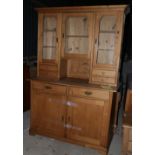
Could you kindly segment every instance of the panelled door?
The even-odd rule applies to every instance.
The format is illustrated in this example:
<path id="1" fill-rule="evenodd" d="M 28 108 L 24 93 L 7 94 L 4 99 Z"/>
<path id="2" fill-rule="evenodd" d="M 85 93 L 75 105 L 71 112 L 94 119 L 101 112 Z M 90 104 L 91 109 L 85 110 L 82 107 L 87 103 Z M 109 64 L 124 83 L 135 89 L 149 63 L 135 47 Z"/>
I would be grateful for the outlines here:
<path id="1" fill-rule="evenodd" d="M 95 33 L 95 40 L 93 56 L 92 74 L 90 82 L 94 83 L 99 83 L 108 84 L 116 86 L 117 85 L 120 56 L 121 48 L 122 34 L 123 24 L 122 19 L 123 21 L 123 14 L 118 12 L 105 12 L 103 13 L 97 13 L 96 16 L 96 21 L 95 28 L 96 26 Z"/>
<path id="2" fill-rule="evenodd" d="M 99 146 L 107 144 L 106 143 L 106 138 L 104 134 L 106 134 L 106 118 L 104 110 L 104 106 L 105 102 L 100 100 L 96 100 L 74 97 L 69 97 L 68 101 L 67 120 L 66 129 L 67 127 L 67 138 L 81 142 L 88 143 L 86 144 L 91 144 Z"/>
<path id="3" fill-rule="evenodd" d="M 65 127 L 64 129 L 65 124 L 65 120 L 66 110 L 65 105 L 66 101 L 66 97 L 62 95 L 50 93 L 44 91 L 38 90 L 33 90 L 32 95 L 31 114 L 31 128 L 35 130 L 40 133 L 46 133 L 49 135 L 61 137 L 64 137 Z"/>
<path id="4" fill-rule="evenodd" d="M 94 51 L 94 57 L 93 66 L 96 67 L 115 67 L 117 64 L 120 52 L 120 48 L 121 44 L 120 45 L 121 40 L 122 26 L 123 25 L 122 22 L 121 14 L 117 12 L 112 13 L 112 12 L 108 13 L 98 13 L 96 16 L 95 42 Z"/>
<path id="5" fill-rule="evenodd" d="M 59 14 L 39 14 L 39 19 L 38 17 L 39 22 L 38 29 L 39 27 L 38 36 L 39 41 L 38 44 L 38 48 L 39 52 L 40 62 L 56 62 L 58 56 L 59 46 L 58 42 L 60 38 L 59 37 L 61 29 L 60 25 L 61 19 Z"/>
<path id="6" fill-rule="evenodd" d="M 59 73 L 58 75 L 59 69 L 59 56 L 60 52 L 61 34 L 61 15 L 59 14 L 50 14 L 44 13 L 46 14 L 39 14 L 38 21 L 38 76 L 42 77 L 43 78 L 47 78 L 51 80 L 60 78 L 59 77 Z"/>
<path id="7" fill-rule="evenodd" d="M 71 58 L 77 57 L 78 58 L 89 58 L 90 56 L 91 46 L 92 28 L 92 15 L 88 13 L 66 13 L 64 14 L 63 15 L 63 19 L 62 36 L 63 38 L 62 43 L 62 47 L 61 49 L 62 53 L 62 57 Z"/>

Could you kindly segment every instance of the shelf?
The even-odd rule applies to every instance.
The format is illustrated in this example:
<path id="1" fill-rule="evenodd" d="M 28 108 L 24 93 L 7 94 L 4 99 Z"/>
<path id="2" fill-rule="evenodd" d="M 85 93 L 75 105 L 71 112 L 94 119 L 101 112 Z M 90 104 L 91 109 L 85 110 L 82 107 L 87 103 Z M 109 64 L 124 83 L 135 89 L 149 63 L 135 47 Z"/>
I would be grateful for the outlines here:
<path id="1" fill-rule="evenodd" d="M 65 35 L 65 37 L 77 37 L 88 38 L 88 35 Z"/>
<path id="2" fill-rule="evenodd" d="M 43 48 L 56 48 L 56 46 L 43 46 Z"/>
<path id="3" fill-rule="evenodd" d="M 113 52 L 115 50 L 113 49 L 97 49 L 100 50 L 105 51 L 109 51 Z"/>
<path id="4" fill-rule="evenodd" d="M 44 32 L 56 32 L 56 29 L 52 30 L 48 29 L 44 29 Z"/>
<path id="5" fill-rule="evenodd" d="M 116 31 L 99 31 L 99 33 L 116 33 Z"/>

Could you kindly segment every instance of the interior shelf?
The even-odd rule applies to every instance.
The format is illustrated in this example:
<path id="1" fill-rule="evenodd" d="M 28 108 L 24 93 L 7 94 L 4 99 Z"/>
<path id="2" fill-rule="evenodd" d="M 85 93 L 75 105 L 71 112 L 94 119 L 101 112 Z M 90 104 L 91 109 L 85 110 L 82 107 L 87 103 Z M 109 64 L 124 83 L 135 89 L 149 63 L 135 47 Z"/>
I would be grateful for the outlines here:
<path id="1" fill-rule="evenodd" d="M 113 49 L 99 49 L 97 50 L 105 51 L 109 51 L 113 52 L 115 50 Z"/>
<path id="2" fill-rule="evenodd" d="M 44 28 L 44 32 L 56 32 L 56 28 L 55 30 L 45 29 Z"/>
<path id="3" fill-rule="evenodd" d="M 88 38 L 88 35 L 67 35 L 64 37 L 79 37 Z"/>
<path id="4" fill-rule="evenodd" d="M 99 33 L 115 33 L 117 31 L 105 31 L 101 30 L 103 31 L 99 31 Z"/>
<path id="5" fill-rule="evenodd" d="M 56 46 L 43 46 L 43 48 L 56 48 Z"/>

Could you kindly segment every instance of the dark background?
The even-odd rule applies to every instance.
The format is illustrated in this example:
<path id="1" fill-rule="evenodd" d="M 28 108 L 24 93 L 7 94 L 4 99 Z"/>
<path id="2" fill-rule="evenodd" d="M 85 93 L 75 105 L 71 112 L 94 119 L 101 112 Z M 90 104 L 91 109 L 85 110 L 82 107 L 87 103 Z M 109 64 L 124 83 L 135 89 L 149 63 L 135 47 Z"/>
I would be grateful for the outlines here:
<path id="1" fill-rule="evenodd" d="M 126 17 L 124 34 L 123 45 L 122 59 L 131 59 L 132 55 L 131 49 L 132 49 L 132 24 L 132 1 L 130 0 L 84 0 L 24 0 L 23 3 L 23 49 L 23 56 L 27 58 L 27 60 L 31 60 L 31 59 L 33 56 L 35 60 L 37 56 L 37 14 L 34 8 L 41 7 L 45 7 L 64 6 L 80 6 L 85 5 L 89 6 L 94 5 L 107 5 L 124 4 L 128 4 L 130 8 L 130 12 Z"/>

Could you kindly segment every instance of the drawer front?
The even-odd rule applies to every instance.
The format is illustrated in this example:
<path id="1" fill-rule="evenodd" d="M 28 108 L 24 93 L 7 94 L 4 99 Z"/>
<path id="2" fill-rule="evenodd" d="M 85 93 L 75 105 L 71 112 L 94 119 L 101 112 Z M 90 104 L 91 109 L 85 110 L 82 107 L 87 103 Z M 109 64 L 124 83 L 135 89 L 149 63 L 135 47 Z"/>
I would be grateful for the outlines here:
<path id="1" fill-rule="evenodd" d="M 42 82 L 33 81 L 31 85 L 32 87 L 32 89 L 38 89 L 43 90 L 50 93 L 55 93 L 64 94 L 65 96 L 66 92 L 66 87 L 64 86 L 50 84 Z"/>
<path id="2" fill-rule="evenodd" d="M 110 71 L 96 70 L 96 69 L 92 71 L 92 75 L 94 76 L 98 76 L 101 77 L 99 76 L 106 77 L 115 77 L 116 76 L 116 72 L 114 71 Z"/>
<path id="3" fill-rule="evenodd" d="M 92 76 L 92 82 L 98 83 L 102 83 L 115 84 L 115 78 L 106 78 L 102 76 Z"/>
<path id="4" fill-rule="evenodd" d="M 58 72 L 56 71 L 40 70 L 39 71 L 39 77 L 42 78 L 54 80 L 58 79 Z"/>
<path id="5" fill-rule="evenodd" d="M 88 88 L 83 88 L 71 87 L 69 90 L 69 94 L 70 96 L 85 97 L 94 98 L 108 100 L 109 98 L 109 92 L 108 91 L 100 90 L 88 89 L 90 88 L 86 89 Z"/>
<path id="6" fill-rule="evenodd" d="M 39 66 L 39 70 L 44 70 L 53 71 L 57 71 L 58 69 L 57 65 L 41 64 L 40 62 Z"/>

